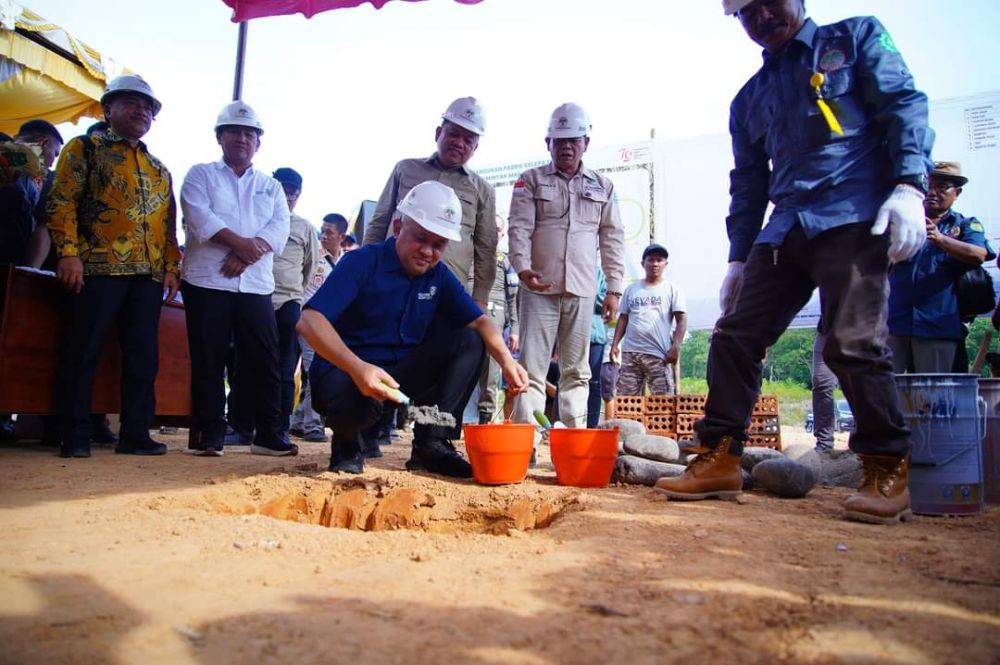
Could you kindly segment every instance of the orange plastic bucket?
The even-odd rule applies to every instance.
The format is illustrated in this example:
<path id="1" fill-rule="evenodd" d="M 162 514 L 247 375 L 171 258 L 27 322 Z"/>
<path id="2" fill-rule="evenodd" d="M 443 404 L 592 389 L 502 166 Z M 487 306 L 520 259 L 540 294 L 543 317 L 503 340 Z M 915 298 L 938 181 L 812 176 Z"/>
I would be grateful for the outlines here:
<path id="1" fill-rule="evenodd" d="M 531 457 L 535 427 L 529 424 L 506 424 L 466 425 L 463 428 L 466 450 L 472 467 L 473 476 L 477 483 L 490 485 L 516 483 L 525 479 Z"/>
<path id="2" fill-rule="evenodd" d="M 562 485 L 585 487 L 605 487 L 609 483 L 618 452 L 618 429 L 603 430 L 595 429 L 577 429 L 561 428 L 550 430 L 551 457 L 555 468 L 558 482 Z"/>

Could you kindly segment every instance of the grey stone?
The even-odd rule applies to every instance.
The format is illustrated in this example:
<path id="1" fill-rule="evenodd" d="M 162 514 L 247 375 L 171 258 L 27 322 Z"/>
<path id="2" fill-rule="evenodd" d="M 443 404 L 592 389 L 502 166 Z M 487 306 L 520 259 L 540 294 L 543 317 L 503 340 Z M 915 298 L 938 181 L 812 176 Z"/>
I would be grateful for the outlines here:
<path id="1" fill-rule="evenodd" d="M 612 481 L 617 482 L 650 486 L 654 485 L 659 478 L 666 477 L 675 477 L 681 475 L 687 467 L 680 465 L 654 461 L 631 455 L 622 455 L 617 458 L 612 476 Z"/>
<path id="2" fill-rule="evenodd" d="M 408 412 L 409 417 L 417 424 L 428 425 L 432 426 L 437 425 L 451 427 L 455 427 L 455 418 L 451 413 L 441 412 L 436 405 L 426 405 L 420 406 L 414 405 L 409 407 Z"/>
<path id="3" fill-rule="evenodd" d="M 784 456 L 781 452 L 771 448 L 756 446 L 744 447 L 741 459 L 741 465 L 743 469 L 752 472 L 753 468 L 760 462 L 767 459 L 778 458 L 783 458 Z"/>
<path id="4" fill-rule="evenodd" d="M 612 429 L 618 426 L 619 432 L 619 442 L 622 443 L 630 437 L 634 435 L 645 435 L 646 431 L 644 426 L 641 422 L 633 420 L 616 418 L 617 419 L 606 420 L 598 425 L 598 429 Z"/>
<path id="5" fill-rule="evenodd" d="M 679 438 L 677 441 L 678 448 L 682 454 L 686 451 L 690 449 L 695 448 L 699 446 L 698 442 L 691 438 Z"/>
<path id="6" fill-rule="evenodd" d="M 624 443 L 624 453 L 662 462 L 676 462 L 679 458 L 679 450 L 676 441 L 669 437 L 654 435 L 632 435 Z"/>
<path id="7" fill-rule="evenodd" d="M 816 483 L 816 476 L 808 467 L 786 458 L 782 457 L 764 460 L 755 465 L 751 473 L 754 481 L 761 487 L 779 496 L 787 498 L 797 498 L 805 496 Z"/>
<path id="8" fill-rule="evenodd" d="M 810 444 L 796 444 L 786 448 L 782 451 L 787 458 L 809 467 L 813 472 L 818 481 L 822 476 L 820 456 L 816 451 L 814 446 Z"/>
<path id="9" fill-rule="evenodd" d="M 743 491 L 749 491 L 753 489 L 755 484 L 751 473 L 745 469 L 741 469 L 742 477 L 743 481 L 742 488 Z"/>
<path id="10" fill-rule="evenodd" d="M 859 457 L 849 450 L 832 450 L 817 452 L 821 465 L 820 483 L 824 485 L 853 488 L 859 488 L 863 478 L 863 466 Z"/>

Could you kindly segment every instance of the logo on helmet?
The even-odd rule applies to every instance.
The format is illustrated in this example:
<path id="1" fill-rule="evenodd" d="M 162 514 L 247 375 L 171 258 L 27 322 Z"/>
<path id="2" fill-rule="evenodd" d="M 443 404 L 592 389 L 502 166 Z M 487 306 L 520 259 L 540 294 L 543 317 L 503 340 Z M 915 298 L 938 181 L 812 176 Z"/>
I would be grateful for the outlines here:
<path id="1" fill-rule="evenodd" d="M 449 206 L 443 210 L 443 214 L 448 221 L 454 221 L 456 214 L 455 210 Z"/>
<path id="2" fill-rule="evenodd" d="M 565 117 L 560 117 L 558 121 L 559 126 L 560 128 L 564 128 L 566 127 L 568 123 L 568 119 Z"/>

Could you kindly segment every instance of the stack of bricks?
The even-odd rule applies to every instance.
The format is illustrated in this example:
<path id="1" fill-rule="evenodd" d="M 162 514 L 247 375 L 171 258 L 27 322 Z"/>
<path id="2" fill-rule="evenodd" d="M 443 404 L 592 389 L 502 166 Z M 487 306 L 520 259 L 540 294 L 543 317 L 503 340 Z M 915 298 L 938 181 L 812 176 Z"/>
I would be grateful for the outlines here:
<path id="1" fill-rule="evenodd" d="M 705 395 L 658 395 L 654 396 L 620 396 L 616 398 L 616 417 L 642 422 L 648 433 L 682 439 L 693 437 L 693 423 L 704 415 Z M 761 395 L 754 408 L 748 433 L 750 438 L 745 445 L 781 449 L 780 424 L 778 398 L 774 395 Z"/>

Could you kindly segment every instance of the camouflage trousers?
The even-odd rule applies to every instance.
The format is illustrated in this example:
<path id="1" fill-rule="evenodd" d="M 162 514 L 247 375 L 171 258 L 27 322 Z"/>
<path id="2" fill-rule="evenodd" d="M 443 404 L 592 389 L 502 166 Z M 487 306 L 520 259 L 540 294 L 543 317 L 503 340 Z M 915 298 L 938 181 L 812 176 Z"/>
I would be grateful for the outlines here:
<path id="1" fill-rule="evenodd" d="M 644 388 L 648 385 L 650 394 L 656 395 L 673 394 L 674 390 L 673 381 L 673 374 L 671 366 L 665 364 L 662 357 L 646 354 L 631 352 L 622 352 L 622 358 L 617 387 L 617 395 L 641 395 L 646 394 Z"/>

